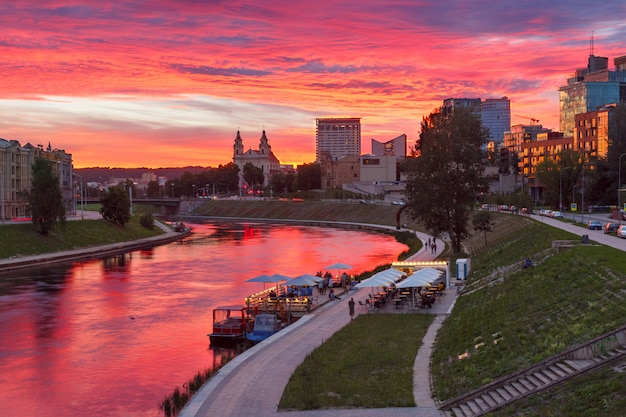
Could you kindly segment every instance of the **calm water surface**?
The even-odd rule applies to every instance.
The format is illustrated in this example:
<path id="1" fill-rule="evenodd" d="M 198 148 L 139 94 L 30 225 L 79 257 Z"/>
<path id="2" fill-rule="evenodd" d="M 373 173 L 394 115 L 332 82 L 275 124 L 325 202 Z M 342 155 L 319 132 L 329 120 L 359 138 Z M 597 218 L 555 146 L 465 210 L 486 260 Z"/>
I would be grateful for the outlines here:
<path id="1" fill-rule="evenodd" d="M 199 371 L 213 366 L 221 361 L 221 354 L 210 349 L 207 335 L 210 331 L 212 308 L 218 305 L 243 303 L 244 296 L 262 289 L 264 284 L 244 282 L 255 275 L 280 273 L 291 276 L 316 272 L 335 262 L 349 263 L 355 267 L 349 273 L 357 274 L 380 264 L 392 262 L 406 248 L 389 236 L 336 229 L 247 223 L 243 224 L 192 224 L 193 234 L 181 244 L 176 243 L 120 256 L 39 270 L 1 275 L 0 284 L 0 415 L 9 417 L 18 416 L 161 416 L 157 403 Z"/>

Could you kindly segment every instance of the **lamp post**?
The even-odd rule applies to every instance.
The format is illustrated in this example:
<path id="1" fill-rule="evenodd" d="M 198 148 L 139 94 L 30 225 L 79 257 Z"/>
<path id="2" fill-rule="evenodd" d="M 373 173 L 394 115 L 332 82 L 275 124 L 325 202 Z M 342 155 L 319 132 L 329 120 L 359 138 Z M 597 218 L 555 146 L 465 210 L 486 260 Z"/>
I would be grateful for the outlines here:
<path id="1" fill-rule="evenodd" d="M 581 223 L 585 224 L 584 223 L 584 199 L 585 179 L 585 166 L 583 163 L 582 170 L 582 177 L 581 196 Z"/>
<path id="2" fill-rule="evenodd" d="M 171 183 L 172 195 L 172 200 L 174 197 L 174 183 Z"/>
<path id="3" fill-rule="evenodd" d="M 624 209 L 622 206 L 622 156 L 626 155 L 626 152 L 625 152 L 619 156 L 619 161 L 617 171 L 617 213 L 619 217 L 619 223 L 621 227 L 622 221 L 622 210 Z"/>
<path id="4" fill-rule="evenodd" d="M 559 170 L 559 185 L 560 183 L 559 192 L 559 205 L 560 211 L 563 211 L 562 196 L 562 174 L 563 170 L 570 168 L 568 167 L 564 167 Z"/>
<path id="5" fill-rule="evenodd" d="M 2 208 L 1 212 L 2 218 L 2 224 L 5 224 L 5 203 L 4 182 L 2 174 L 2 172 L 0 172 L 0 188 Z"/>
<path id="6" fill-rule="evenodd" d="M 72 174 L 80 178 L 80 189 L 81 209 L 81 219 L 84 219 L 84 207 L 83 188 L 83 182 L 82 177 L 78 174 L 73 172 Z"/>

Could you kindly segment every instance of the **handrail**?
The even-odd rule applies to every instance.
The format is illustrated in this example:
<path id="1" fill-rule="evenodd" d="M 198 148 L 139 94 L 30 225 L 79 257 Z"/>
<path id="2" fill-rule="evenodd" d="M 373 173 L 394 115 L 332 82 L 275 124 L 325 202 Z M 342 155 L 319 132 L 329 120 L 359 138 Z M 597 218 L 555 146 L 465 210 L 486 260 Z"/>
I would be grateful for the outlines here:
<path id="1" fill-rule="evenodd" d="M 626 325 L 620 327 L 581 344 L 549 357 L 530 367 L 496 379 L 489 383 L 459 396 L 443 402 L 439 407 L 441 409 L 448 409 L 462 402 L 468 401 L 478 397 L 484 393 L 496 387 L 525 375 L 531 374 L 538 370 L 542 369 L 559 361 L 568 357 L 573 353 L 586 348 L 603 340 L 621 332 L 626 332 Z"/>

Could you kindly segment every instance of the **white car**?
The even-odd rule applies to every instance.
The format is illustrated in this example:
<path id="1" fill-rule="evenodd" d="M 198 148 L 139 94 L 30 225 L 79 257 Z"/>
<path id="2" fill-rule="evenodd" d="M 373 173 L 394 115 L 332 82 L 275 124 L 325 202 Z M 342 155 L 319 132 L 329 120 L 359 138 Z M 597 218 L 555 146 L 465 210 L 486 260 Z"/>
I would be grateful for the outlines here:
<path id="1" fill-rule="evenodd" d="M 562 212 L 558 211 L 554 211 L 553 213 L 552 211 L 552 217 L 555 218 L 563 218 L 563 216 Z"/>
<path id="2" fill-rule="evenodd" d="M 622 238 L 626 238 L 626 225 L 623 224 L 619 226 L 617 230 L 617 237 Z"/>

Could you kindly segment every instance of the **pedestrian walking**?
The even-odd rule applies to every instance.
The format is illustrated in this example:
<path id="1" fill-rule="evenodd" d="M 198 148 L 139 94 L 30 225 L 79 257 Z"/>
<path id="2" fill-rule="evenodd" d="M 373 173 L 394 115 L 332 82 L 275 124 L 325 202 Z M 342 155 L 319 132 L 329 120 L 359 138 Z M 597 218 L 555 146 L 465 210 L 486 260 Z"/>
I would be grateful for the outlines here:
<path id="1" fill-rule="evenodd" d="M 352 321 L 354 319 L 355 309 L 355 303 L 353 299 L 354 298 L 351 298 L 348 303 L 349 307 L 349 313 Z"/>

